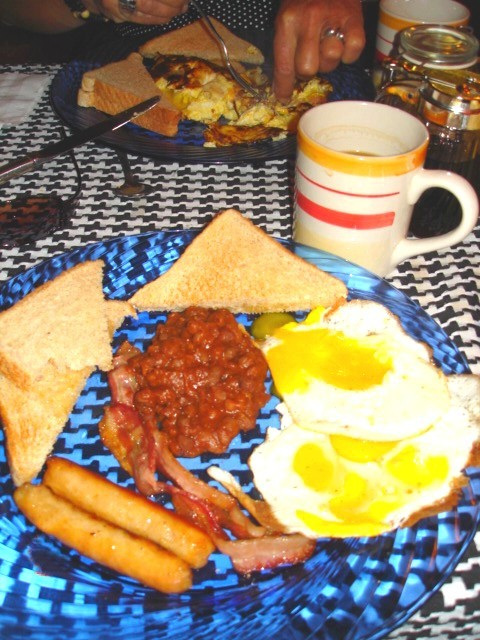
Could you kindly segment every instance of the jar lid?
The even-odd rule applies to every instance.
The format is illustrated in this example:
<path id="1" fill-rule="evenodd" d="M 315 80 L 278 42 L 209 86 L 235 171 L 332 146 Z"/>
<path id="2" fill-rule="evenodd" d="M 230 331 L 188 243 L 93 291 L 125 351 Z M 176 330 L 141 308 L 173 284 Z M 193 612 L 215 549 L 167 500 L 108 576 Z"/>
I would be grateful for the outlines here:
<path id="1" fill-rule="evenodd" d="M 401 31 L 399 37 L 399 47 L 401 55 L 408 60 L 432 68 L 446 68 L 451 69 L 465 68 L 476 63 L 480 43 L 470 30 L 433 24 L 411 26 Z"/>
<path id="2" fill-rule="evenodd" d="M 425 81 L 420 88 L 420 94 L 421 98 L 420 103 L 419 110 L 424 119 L 448 128 L 466 130 L 464 129 L 476 130 L 480 130 L 480 100 L 478 94 L 477 96 L 451 91 L 446 91 L 444 86 L 439 86 L 434 82 Z"/>

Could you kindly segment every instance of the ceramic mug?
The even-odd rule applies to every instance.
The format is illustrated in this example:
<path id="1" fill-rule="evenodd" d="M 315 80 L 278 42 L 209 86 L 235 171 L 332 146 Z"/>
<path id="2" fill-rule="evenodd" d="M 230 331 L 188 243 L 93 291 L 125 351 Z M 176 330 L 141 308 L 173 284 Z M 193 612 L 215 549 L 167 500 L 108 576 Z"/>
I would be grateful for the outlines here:
<path id="1" fill-rule="evenodd" d="M 381 276 L 387 275 L 399 263 L 408 257 L 448 247 L 463 240 L 475 226 L 478 217 L 479 205 L 475 191 L 466 179 L 448 171 L 423 169 L 429 138 L 428 130 L 418 118 L 398 108 L 378 103 L 357 101 L 338 101 L 322 104 L 307 111 L 299 120 L 295 186 L 294 238 L 297 242 L 325 250 L 356 263 Z M 423 192 L 430 187 L 440 187 L 452 192 L 459 200 L 462 210 L 462 218 L 454 230 L 436 237 L 420 239 L 407 237 L 413 206 Z"/>
<path id="2" fill-rule="evenodd" d="M 380 0 L 378 21 L 377 25 L 376 48 L 375 56 L 378 62 L 390 55 L 394 46 L 396 34 L 402 29 L 419 24 L 438 24 L 458 27 L 468 24 L 470 15 L 469 10 L 462 4 L 453 0 Z"/>

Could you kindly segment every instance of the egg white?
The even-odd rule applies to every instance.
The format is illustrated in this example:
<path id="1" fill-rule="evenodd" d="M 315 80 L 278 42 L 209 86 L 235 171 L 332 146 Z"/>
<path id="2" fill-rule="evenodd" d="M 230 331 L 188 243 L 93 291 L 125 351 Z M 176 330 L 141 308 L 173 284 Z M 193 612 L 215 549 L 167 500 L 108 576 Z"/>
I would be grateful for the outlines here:
<path id="1" fill-rule="evenodd" d="M 248 462 L 253 474 L 255 485 L 287 532 L 297 532 L 313 538 L 328 537 L 371 536 L 390 530 L 421 516 L 422 511 L 441 504 L 457 487 L 480 434 L 480 377 L 463 375 L 447 377 L 451 399 L 448 410 L 431 428 L 419 435 L 394 442 L 362 441 L 304 429 L 293 422 L 288 410 L 283 406 L 282 430 L 270 429 L 265 441 L 253 451 Z M 350 444 L 345 448 L 338 445 L 345 441 Z"/>
<path id="2" fill-rule="evenodd" d="M 394 440 L 419 434 L 438 421 L 448 408 L 449 394 L 445 374 L 431 362 L 431 351 L 426 345 L 411 338 L 403 329 L 398 319 L 380 304 L 369 301 L 351 301 L 330 313 L 320 310 L 312 312 L 303 323 L 293 323 L 279 329 L 262 346 L 276 386 L 295 422 L 305 428 L 326 433 L 341 433 L 353 437 L 374 440 Z"/>

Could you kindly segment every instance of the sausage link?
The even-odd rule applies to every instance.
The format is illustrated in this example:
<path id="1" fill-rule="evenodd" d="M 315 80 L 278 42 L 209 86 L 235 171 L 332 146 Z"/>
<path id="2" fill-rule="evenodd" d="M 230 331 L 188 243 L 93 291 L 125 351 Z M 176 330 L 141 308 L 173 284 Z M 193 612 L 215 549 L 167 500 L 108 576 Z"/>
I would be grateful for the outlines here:
<path id="1" fill-rule="evenodd" d="M 214 548 L 212 541 L 205 533 L 170 510 L 129 489 L 121 487 L 86 468 L 60 457 L 51 457 L 47 462 L 47 468 L 42 481 L 56 494 L 64 498 L 83 510 L 126 530 L 135 535 L 146 538 L 177 555 L 194 568 L 198 568 L 205 565 Z"/>
<path id="2" fill-rule="evenodd" d="M 178 593 L 190 589 L 192 582 L 191 568 L 181 559 L 146 539 L 140 538 L 95 517 L 78 508 L 52 492 L 47 486 L 25 484 L 14 491 L 14 498 L 18 507 L 30 521 L 45 533 L 52 535 L 68 546 L 99 563 L 137 580 L 145 585 L 166 593 Z"/>

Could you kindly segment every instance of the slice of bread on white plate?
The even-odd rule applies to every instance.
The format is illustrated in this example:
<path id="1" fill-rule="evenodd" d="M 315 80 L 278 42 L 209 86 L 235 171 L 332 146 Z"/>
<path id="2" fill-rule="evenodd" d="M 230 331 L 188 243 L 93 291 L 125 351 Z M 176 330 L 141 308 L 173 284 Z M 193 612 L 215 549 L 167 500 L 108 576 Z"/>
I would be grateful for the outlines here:
<path id="1" fill-rule="evenodd" d="M 82 77 L 77 99 L 78 105 L 82 107 L 93 107 L 105 113 L 114 115 L 147 99 L 162 94 L 158 88 L 143 63 L 142 55 L 133 52 L 125 59 L 85 72 Z M 179 110 L 166 98 L 162 97 L 159 103 L 133 121 L 137 125 L 169 137 L 176 135 L 181 114 Z"/>
<path id="2" fill-rule="evenodd" d="M 346 287 L 341 281 L 297 256 L 258 227 L 236 210 L 230 209 L 217 215 L 185 250 L 181 257 L 163 274 L 137 291 L 129 301 L 139 310 L 181 310 L 189 306 L 198 306 L 212 308 L 226 308 L 233 312 L 248 312 L 257 313 L 302 310 L 308 310 L 318 306 L 330 307 L 344 300 L 347 293 Z"/>
<path id="3" fill-rule="evenodd" d="M 219 44 L 213 36 L 205 23 L 201 19 L 190 24 L 151 39 L 139 47 L 139 53 L 145 58 L 153 58 L 159 55 L 181 55 L 189 57 L 195 57 L 223 64 L 223 54 Z M 225 41 L 232 61 L 255 65 L 260 65 L 264 63 L 264 57 L 259 48 L 247 41 L 238 37 L 219 21 L 212 17 L 210 18 L 216 29 Z"/>

